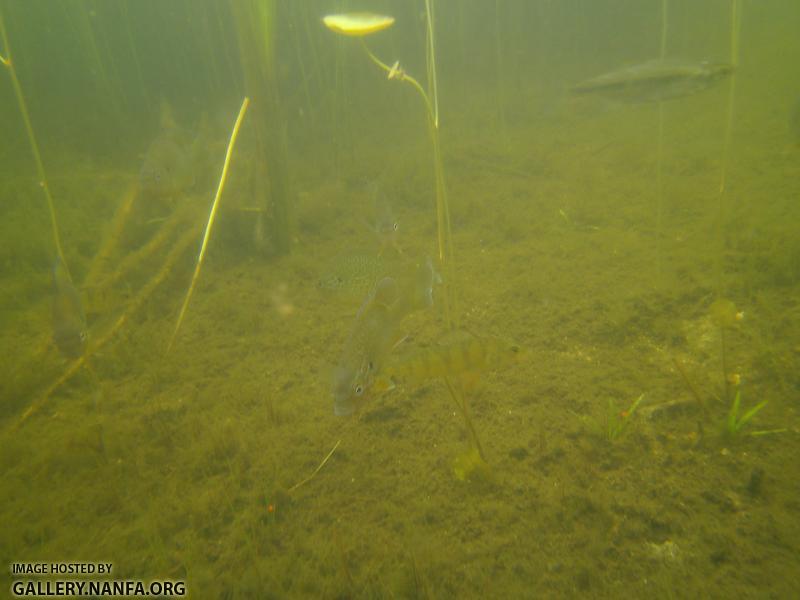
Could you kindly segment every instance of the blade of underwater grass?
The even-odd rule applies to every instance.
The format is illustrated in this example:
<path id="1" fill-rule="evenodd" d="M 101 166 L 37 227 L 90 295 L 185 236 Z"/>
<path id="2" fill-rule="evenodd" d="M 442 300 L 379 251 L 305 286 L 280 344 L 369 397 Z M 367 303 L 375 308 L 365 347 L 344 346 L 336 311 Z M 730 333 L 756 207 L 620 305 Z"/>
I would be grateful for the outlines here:
<path id="1" fill-rule="evenodd" d="M 205 255 L 212 225 L 215 219 L 221 196 L 227 176 L 233 149 L 239 130 L 249 104 L 249 98 L 245 96 L 231 134 L 218 187 L 209 216 L 193 276 L 183 304 L 174 330 L 167 346 L 167 353 L 172 346 L 186 312 L 187 308 L 198 278 L 200 269 Z"/>
<path id="2" fill-rule="evenodd" d="M 764 400 L 746 412 L 738 422 L 737 429 L 741 429 L 744 425 L 768 403 L 768 401 Z M 737 396 L 738 398 L 738 391 Z"/>

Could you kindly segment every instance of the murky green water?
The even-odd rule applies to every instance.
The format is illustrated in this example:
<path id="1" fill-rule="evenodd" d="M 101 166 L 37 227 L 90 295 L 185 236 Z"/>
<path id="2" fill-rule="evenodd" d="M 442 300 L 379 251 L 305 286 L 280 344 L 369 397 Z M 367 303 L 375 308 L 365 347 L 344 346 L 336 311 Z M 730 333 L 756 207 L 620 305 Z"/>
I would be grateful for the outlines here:
<path id="1" fill-rule="evenodd" d="M 793 597 L 800 553 L 797 395 L 800 385 L 800 158 L 796 126 L 800 8 L 787 1 L 732 4 L 741 13 L 734 74 L 666 102 L 570 92 L 580 82 L 660 57 L 663 11 L 661 1 L 439 2 L 434 7 L 442 187 L 439 191 L 425 105 L 403 72 L 426 88 L 426 3 L 220 2 L 0 2 L 14 71 L 20 82 L 52 196 L 64 261 L 82 302 L 89 334 L 83 357 L 63 356 L 53 338 L 65 311 L 53 311 L 52 271 L 57 255 L 48 207 L 8 67 L 1 65 L 0 224 L 0 441 L 3 586 L 45 578 L 11 574 L 11 563 L 111 562 L 113 580 L 181 581 L 194 598 L 393 597 Z M 523 362 L 462 377 L 397 382 L 390 392 L 369 387 L 386 364 L 472 338 L 512 340 L 525 350 Z M 731 2 L 666 2 L 665 58 L 731 63 Z M 395 16 L 394 25 L 364 39 L 394 78 L 371 61 L 358 40 L 325 29 L 323 15 L 357 9 Z M 193 271 L 237 112 L 249 98 L 200 274 L 180 328 L 169 345 Z M 361 389 L 353 416 L 335 417 L 332 381 L 345 360 Z M 429 257 L 434 270 L 433 306 L 400 311 L 397 304 Z M 391 337 L 353 331 L 375 305 L 393 329 Z M 439 246 L 436 203 L 447 191 L 451 241 Z M 365 339 L 361 347 L 342 357 L 348 339 Z"/>

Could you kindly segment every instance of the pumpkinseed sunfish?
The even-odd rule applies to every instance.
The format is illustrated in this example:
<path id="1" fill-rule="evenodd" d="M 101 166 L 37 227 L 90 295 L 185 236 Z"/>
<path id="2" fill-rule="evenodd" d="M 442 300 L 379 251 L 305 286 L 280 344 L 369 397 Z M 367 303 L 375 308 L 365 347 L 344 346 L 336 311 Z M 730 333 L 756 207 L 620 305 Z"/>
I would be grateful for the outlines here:
<path id="1" fill-rule="evenodd" d="M 390 352 L 402 339 L 401 324 L 408 315 L 433 305 L 433 286 L 440 280 L 429 258 L 425 263 L 417 265 L 410 279 L 400 282 L 390 277 L 383 278 L 367 296 L 357 314 L 349 335 L 333 373 L 332 392 L 334 399 L 334 415 L 345 416 L 352 414 L 361 402 L 368 397 L 375 374 L 379 371 Z"/>

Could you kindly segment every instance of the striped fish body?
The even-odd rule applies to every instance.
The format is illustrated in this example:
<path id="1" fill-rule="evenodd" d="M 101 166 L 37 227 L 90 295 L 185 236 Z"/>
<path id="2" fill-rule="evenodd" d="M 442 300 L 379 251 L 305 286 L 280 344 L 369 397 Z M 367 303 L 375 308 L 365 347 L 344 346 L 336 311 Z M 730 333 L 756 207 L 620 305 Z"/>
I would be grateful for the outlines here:
<path id="1" fill-rule="evenodd" d="M 434 379 L 477 374 L 505 367 L 520 361 L 523 353 L 518 345 L 491 338 L 489 339 L 472 339 L 461 343 L 435 348 L 385 368 L 376 386 L 378 390 L 383 391 L 393 388 L 392 380 L 400 379 L 410 384 L 418 384 Z"/>

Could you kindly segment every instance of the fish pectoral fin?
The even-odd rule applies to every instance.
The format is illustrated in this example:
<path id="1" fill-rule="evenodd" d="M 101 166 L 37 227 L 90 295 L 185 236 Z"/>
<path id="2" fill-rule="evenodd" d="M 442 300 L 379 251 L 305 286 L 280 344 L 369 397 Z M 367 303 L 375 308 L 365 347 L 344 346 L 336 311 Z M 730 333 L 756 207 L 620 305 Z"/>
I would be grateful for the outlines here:
<path id="1" fill-rule="evenodd" d="M 391 377 L 386 375 L 376 377 L 373 383 L 372 388 L 373 393 L 377 395 L 383 394 L 392 390 L 395 389 L 396 385 L 394 381 Z"/>

